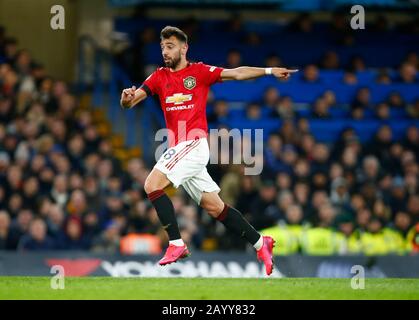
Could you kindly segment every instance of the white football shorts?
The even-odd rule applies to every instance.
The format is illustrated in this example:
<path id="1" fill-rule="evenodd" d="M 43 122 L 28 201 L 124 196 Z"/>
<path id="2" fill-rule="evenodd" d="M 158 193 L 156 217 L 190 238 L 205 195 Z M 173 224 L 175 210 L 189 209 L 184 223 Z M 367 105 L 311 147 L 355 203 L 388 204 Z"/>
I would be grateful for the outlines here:
<path id="1" fill-rule="evenodd" d="M 209 161 L 209 147 L 206 137 L 194 140 L 184 141 L 169 149 L 160 157 L 154 167 L 166 175 L 168 179 L 172 182 L 175 188 L 177 188 L 181 185 L 196 203 L 199 205 L 202 197 L 202 192 L 220 192 L 220 187 L 216 184 L 208 173 L 206 167 Z"/>

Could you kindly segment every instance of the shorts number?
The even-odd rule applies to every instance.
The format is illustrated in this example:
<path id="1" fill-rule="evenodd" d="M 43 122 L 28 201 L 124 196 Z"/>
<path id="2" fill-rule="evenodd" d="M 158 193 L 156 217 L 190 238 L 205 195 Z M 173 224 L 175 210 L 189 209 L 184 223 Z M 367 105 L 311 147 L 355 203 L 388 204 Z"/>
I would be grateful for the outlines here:
<path id="1" fill-rule="evenodd" d="M 167 160 L 168 160 L 176 153 L 175 149 L 169 149 L 165 155 L 164 154 L 164 159 Z"/>

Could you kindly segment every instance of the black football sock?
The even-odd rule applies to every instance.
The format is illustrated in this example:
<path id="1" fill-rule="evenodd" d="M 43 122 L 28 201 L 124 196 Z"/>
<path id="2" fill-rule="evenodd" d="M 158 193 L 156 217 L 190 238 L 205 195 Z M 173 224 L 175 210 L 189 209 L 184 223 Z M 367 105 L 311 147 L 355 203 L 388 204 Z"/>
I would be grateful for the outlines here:
<path id="1" fill-rule="evenodd" d="M 173 205 L 170 199 L 163 190 L 156 190 L 147 195 L 150 201 L 151 201 L 164 228 L 168 234 L 170 240 L 181 239 L 179 228 L 177 222 Z"/>
<path id="2" fill-rule="evenodd" d="M 226 227 L 228 229 L 243 237 L 250 243 L 254 246 L 261 236 L 236 208 L 229 207 L 226 203 L 221 214 L 217 218 L 217 220 L 223 223 Z"/>

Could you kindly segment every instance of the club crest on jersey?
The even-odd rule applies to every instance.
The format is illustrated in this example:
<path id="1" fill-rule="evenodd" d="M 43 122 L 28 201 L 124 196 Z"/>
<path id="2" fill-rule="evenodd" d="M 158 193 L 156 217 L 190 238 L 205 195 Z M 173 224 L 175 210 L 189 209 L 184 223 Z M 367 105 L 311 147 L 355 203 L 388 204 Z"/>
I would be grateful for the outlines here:
<path id="1" fill-rule="evenodd" d="M 196 81 L 195 77 L 191 76 L 189 76 L 185 78 L 183 82 L 184 82 L 184 87 L 189 90 L 193 89 L 196 85 Z"/>

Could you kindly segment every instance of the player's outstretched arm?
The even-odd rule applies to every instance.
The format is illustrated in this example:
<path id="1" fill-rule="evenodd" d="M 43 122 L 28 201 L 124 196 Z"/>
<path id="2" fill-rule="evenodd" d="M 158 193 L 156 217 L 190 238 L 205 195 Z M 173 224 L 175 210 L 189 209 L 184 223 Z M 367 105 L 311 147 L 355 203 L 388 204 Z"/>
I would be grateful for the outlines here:
<path id="1" fill-rule="evenodd" d="M 139 88 L 137 90 L 135 86 L 123 90 L 121 94 L 121 98 L 120 103 L 123 108 L 131 108 L 140 102 L 144 100 L 147 96 L 146 92 L 143 89 Z"/>
<path id="2" fill-rule="evenodd" d="M 267 75 L 271 74 L 280 79 L 285 79 L 289 78 L 291 74 L 297 72 L 299 69 L 291 69 L 275 67 L 273 68 L 267 68 L 251 67 L 243 66 L 238 68 L 230 69 L 224 69 L 221 73 L 221 78 L 223 81 L 232 80 L 248 80 L 258 78 Z"/>

